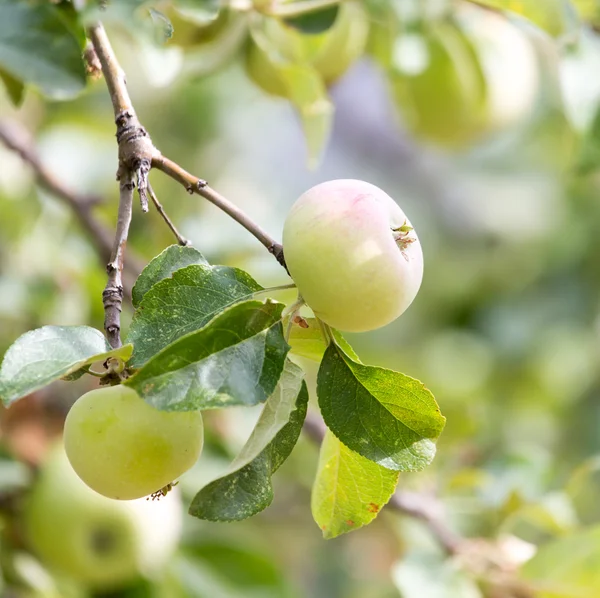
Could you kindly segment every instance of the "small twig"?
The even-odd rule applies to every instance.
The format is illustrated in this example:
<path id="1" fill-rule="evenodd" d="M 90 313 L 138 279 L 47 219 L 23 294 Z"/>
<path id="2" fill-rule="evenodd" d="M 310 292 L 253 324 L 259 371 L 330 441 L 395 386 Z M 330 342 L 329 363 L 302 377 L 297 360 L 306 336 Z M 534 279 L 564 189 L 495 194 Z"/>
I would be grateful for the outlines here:
<path id="1" fill-rule="evenodd" d="M 167 214 L 162 205 L 159 201 L 150 183 L 148 181 L 148 192 L 157 210 L 167 225 L 173 233 L 177 240 L 179 244 L 183 246 L 187 246 L 191 245 L 191 242 L 181 235 L 176 227 L 172 221 Z"/>
<path id="2" fill-rule="evenodd" d="M 247 230 L 267 248 L 269 252 L 273 254 L 280 264 L 287 270 L 284 258 L 282 245 L 278 243 L 265 231 L 237 206 L 209 186 L 207 182 L 189 173 L 176 163 L 159 154 L 152 159 L 152 166 L 160 170 L 184 186 L 190 195 L 195 193 L 205 198 L 230 216 Z"/>
<path id="3" fill-rule="evenodd" d="M 133 193 L 135 185 L 132 171 L 122 171 L 120 177 L 120 196 L 117 223 L 114 242 L 110 260 L 107 266 L 108 280 L 103 293 L 103 302 L 105 313 L 105 320 L 104 325 L 107 338 L 111 347 L 117 348 L 122 345 L 120 335 L 120 316 L 122 307 L 123 295 L 122 273 L 124 261 L 125 248 L 132 216 Z"/>

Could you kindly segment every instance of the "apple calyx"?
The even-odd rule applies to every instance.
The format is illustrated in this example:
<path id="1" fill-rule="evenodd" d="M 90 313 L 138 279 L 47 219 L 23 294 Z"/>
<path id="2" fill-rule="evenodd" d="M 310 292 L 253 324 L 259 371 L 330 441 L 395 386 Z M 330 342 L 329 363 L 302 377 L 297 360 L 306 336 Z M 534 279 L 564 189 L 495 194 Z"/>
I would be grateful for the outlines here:
<path id="1" fill-rule="evenodd" d="M 392 228 L 394 239 L 406 261 L 409 261 L 409 258 L 405 251 L 409 245 L 416 241 L 416 237 L 409 235 L 414 229 L 405 220 L 404 224 L 396 228 Z"/>

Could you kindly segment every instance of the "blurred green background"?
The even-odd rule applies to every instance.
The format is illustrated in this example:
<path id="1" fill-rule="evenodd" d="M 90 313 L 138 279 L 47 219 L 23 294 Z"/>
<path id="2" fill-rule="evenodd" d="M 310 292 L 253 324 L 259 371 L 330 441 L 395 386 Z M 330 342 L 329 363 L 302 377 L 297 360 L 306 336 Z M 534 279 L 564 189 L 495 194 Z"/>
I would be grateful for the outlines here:
<path id="1" fill-rule="evenodd" d="M 591 26 L 560 19 L 543 28 L 512 13 L 466 12 L 453 3 L 461 25 L 450 32 L 412 25 L 396 32 L 389 67 L 365 54 L 330 90 L 336 110 L 332 135 L 317 168 L 308 169 L 305 140 L 295 110 L 286 99 L 268 95 L 248 78 L 241 53 L 207 74 L 207 55 L 178 47 L 178 28 L 167 45 L 158 45 L 124 27 L 109 25 L 109 33 L 124 68 L 137 113 L 160 150 L 233 201 L 278 239 L 288 209 L 301 193 L 318 182 L 338 178 L 361 178 L 381 187 L 403 207 L 419 233 L 425 256 L 425 279 L 419 295 L 404 317 L 379 331 L 347 337 L 364 362 L 388 367 L 421 379 L 432 390 L 447 420 L 434 464 L 424 472 L 401 475 L 399 487 L 438 495 L 447 510 L 447 524 L 469 537 L 522 539 L 513 552 L 529 556 L 538 544 L 571 534 L 600 521 L 600 482 L 594 457 L 600 453 L 600 177 L 600 139 L 595 120 L 600 100 L 600 41 Z M 120 597 L 181 597 L 440 598 L 480 596 L 482 590 L 450 569 L 423 524 L 385 510 L 370 527 L 325 543 L 310 514 L 310 489 L 319 451 L 303 438 L 275 478 L 275 501 L 269 509 L 244 523 L 213 524 L 184 517 L 181 540 L 164 573 L 102 595 Z M 103 326 L 104 267 L 67 206 L 36 185 L 29 167 L 15 154 L 0 145 L 0 355 L 23 332 L 46 324 Z M 113 114 L 104 83 L 100 78 L 73 102 L 48 102 L 31 90 L 17 110 L 0 89 L 0 115 L 29 129 L 46 167 L 74 191 L 99 194 L 104 200 L 94 213 L 113 228 L 118 194 Z M 5 510 L 0 552 L 5 597 L 88 596 L 85 589 L 48 573 L 28 553 L 11 519 L 19 511 L 9 499 L 32 475 L 21 463 L 40 464 L 70 404 L 93 383 L 82 379 L 74 384 L 58 383 L 1 414 L 0 509 Z M 150 180 L 171 218 L 210 262 L 242 267 L 264 286 L 288 283 L 285 273 L 252 236 L 218 210 L 154 171 Z M 196 468 L 182 478 L 178 494 L 186 507 L 198 485 L 223 472 L 248 435 L 259 411 L 235 409 L 207 416 L 207 446 Z M 128 249 L 146 262 L 174 240 L 155 211 L 145 215 L 136 207 Z M 469 88 L 470 53 L 461 51 L 451 57 L 461 72 L 452 87 L 439 45 L 457 32 L 484 40 L 474 50 L 480 82 Z M 600 587 L 588 580 L 581 595 L 558 590 L 548 596 L 599 596 Z M 385 20 L 372 25 L 371 49 L 384 40 Z M 498 122 L 485 127 L 476 112 L 483 106 Z M 313 391 L 316 366 L 307 364 Z"/>

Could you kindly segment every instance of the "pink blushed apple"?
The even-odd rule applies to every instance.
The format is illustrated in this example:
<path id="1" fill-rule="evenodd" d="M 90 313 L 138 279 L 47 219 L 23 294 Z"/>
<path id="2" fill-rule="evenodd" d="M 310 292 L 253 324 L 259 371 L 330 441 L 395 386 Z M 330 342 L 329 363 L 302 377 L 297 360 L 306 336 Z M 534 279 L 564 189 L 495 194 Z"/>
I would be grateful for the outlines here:
<path id="1" fill-rule="evenodd" d="M 378 187 L 362 181 L 349 179 L 328 181 L 311 188 L 295 202 L 285 222 L 283 234 L 283 249 L 288 269 L 303 299 L 321 320 L 342 331 L 359 332 L 377 329 L 393 321 L 407 309 L 419 290 L 423 273 L 423 257 L 420 242 L 406 215 L 394 200 Z"/>

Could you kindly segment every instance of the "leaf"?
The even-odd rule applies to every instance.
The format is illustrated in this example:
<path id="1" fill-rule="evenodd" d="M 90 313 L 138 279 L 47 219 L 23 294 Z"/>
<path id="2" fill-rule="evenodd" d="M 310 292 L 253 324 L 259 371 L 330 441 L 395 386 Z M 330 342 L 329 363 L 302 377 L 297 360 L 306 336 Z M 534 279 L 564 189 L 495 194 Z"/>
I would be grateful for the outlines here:
<path id="1" fill-rule="evenodd" d="M 175 11 L 185 18 L 199 26 L 206 25 L 215 21 L 221 12 L 222 4 L 220 0 L 174 0 L 173 7 Z"/>
<path id="2" fill-rule="evenodd" d="M 56 326 L 46 326 L 26 333 L 17 339 L 6 353 L 0 367 L 0 395 L 5 406 L 56 380 L 69 376 L 87 365 L 113 357 L 117 357 L 127 362 L 132 352 L 132 345 L 126 345 L 118 349 L 112 350 L 101 332 L 93 328 L 85 326 L 60 327 Z"/>
<path id="3" fill-rule="evenodd" d="M 211 320 L 204 328 L 184 336 L 167 347 L 151 359 L 135 374 L 124 383 L 133 388 L 149 403 L 160 410 L 179 411 L 218 408 L 239 405 L 251 406 L 265 401 L 273 391 L 281 374 L 289 347 L 283 338 L 281 320 L 282 304 L 268 300 L 264 303 L 254 300 L 235 305 Z"/>
<path id="4" fill-rule="evenodd" d="M 9 98 L 15 107 L 19 107 L 23 101 L 25 88 L 22 82 L 14 77 L 4 70 L 0 69 L 0 78 L 3 82 L 7 91 Z"/>
<path id="5" fill-rule="evenodd" d="M 230 467 L 230 473 L 213 481 L 200 490 L 193 500 L 189 510 L 190 514 L 199 518 L 214 521 L 229 521 L 245 519 L 263 510 L 271 504 L 273 497 L 271 476 L 288 457 L 296 443 L 301 431 L 306 414 L 308 402 L 308 391 L 300 368 L 287 359 L 284 370 L 275 390 L 266 403 L 259 419 L 249 439 Z"/>
<path id="6" fill-rule="evenodd" d="M 483 594 L 478 587 L 476 582 L 463 571 L 455 560 L 447 559 L 435 554 L 423 553 L 412 551 L 407 554 L 392 567 L 392 579 L 404 598 L 421 598 L 425 596 L 429 598 L 483 598 Z"/>
<path id="7" fill-rule="evenodd" d="M 393 495 L 400 473 L 385 468 L 363 457 L 347 448 L 328 430 L 321 446 L 318 470 L 312 491 L 311 506 L 313 517 L 323 532 L 323 536 L 328 539 L 359 528 L 371 522 Z"/>
<path id="8" fill-rule="evenodd" d="M 162 280 L 168 278 L 176 271 L 192 264 L 208 265 L 208 263 L 202 254 L 197 250 L 192 247 L 184 247 L 177 245 L 173 245 L 168 247 L 152 260 L 151 260 L 138 277 L 132 290 L 132 304 L 137 308 L 145 294 L 156 284 Z"/>
<path id="9" fill-rule="evenodd" d="M 400 471 L 412 471 L 421 470 L 431 462 L 435 454 L 435 441 L 442 432 L 445 421 L 431 392 L 419 381 L 401 373 L 379 367 L 367 366 L 355 362 L 343 352 L 341 348 L 332 343 L 325 352 L 318 374 L 317 385 L 318 400 L 325 423 L 347 447 L 365 457 L 389 469 Z"/>
<path id="10" fill-rule="evenodd" d="M 250 46 L 247 60 L 248 72 L 259 86 L 273 94 L 285 97 L 294 105 L 298 112 L 306 141 L 309 165 L 312 169 L 317 166 L 331 133 L 333 121 L 334 107 L 328 95 L 325 81 L 316 68 L 308 63 L 301 55 L 292 60 L 284 56 L 274 40 L 270 39 L 259 25 L 255 24 L 251 29 L 251 34 L 254 44 Z"/>
<path id="11" fill-rule="evenodd" d="M 57 99 L 65 99 L 76 95 L 86 86 L 86 75 L 80 47 L 76 38 L 58 10 L 48 2 L 16 2 L 12 0 L 0 0 L 0 67 L 17 79 L 36 85 L 45 95 Z"/>
<path id="12" fill-rule="evenodd" d="M 325 32 L 333 26 L 336 20 L 340 6 L 335 5 L 316 11 L 312 11 L 298 16 L 285 19 L 285 23 L 304 33 L 311 34 L 317 34 Z"/>
<path id="13" fill-rule="evenodd" d="M 253 293 L 263 289 L 250 275 L 239 269 L 222 266 L 192 265 L 174 272 L 172 276 L 157 283 L 145 294 L 133 318 L 127 339 L 135 348 L 131 363 L 132 367 L 140 367 L 161 350 L 181 337 L 202 327 L 217 314 L 234 303 L 251 297 Z"/>
<path id="14" fill-rule="evenodd" d="M 316 318 L 303 318 L 308 325 L 308 329 L 293 324 L 290 333 L 290 337 L 288 341 L 291 347 L 291 352 L 297 355 L 317 362 L 321 361 L 328 346 L 324 338 Z M 331 329 L 337 343 L 347 355 L 356 361 L 360 361 L 350 345 L 337 330 Z"/>
<path id="15" fill-rule="evenodd" d="M 536 597 L 543 598 L 596 598 L 600 593 L 600 526 L 596 526 L 547 543 L 541 546 L 535 556 L 524 565 L 521 571 L 521 577 L 530 583 L 536 591 Z"/>

